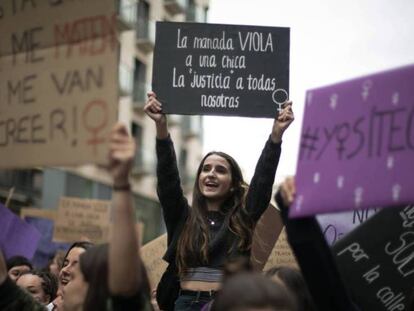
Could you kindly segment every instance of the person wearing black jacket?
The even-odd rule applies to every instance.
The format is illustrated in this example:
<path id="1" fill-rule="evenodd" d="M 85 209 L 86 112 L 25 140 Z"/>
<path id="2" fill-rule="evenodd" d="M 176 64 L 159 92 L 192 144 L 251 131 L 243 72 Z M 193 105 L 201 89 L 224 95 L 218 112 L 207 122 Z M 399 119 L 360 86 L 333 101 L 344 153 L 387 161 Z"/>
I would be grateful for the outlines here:
<path id="1" fill-rule="evenodd" d="M 8 276 L 6 263 L 1 248 L 0 251 L 0 310 L 7 311 L 13 311 L 17 310 L 26 311 L 46 311 L 46 307 L 41 304 L 34 299 L 31 295 L 22 289 Z"/>
<path id="2" fill-rule="evenodd" d="M 282 218 L 285 225 L 288 240 L 298 263 L 318 311 L 361 311 L 352 301 L 349 293 L 343 282 L 340 274 L 338 270 L 331 250 L 327 243 L 319 225 L 315 217 L 291 218 L 288 217 L 288 210 L 295 198 L 296 190 L 294 180 L 291 176 L 283 182 L 275 196 L 275 200 L 280 209 Z"/>
<path id="3" fill-rule="evenodd" d="M 271 197 L 273 183 L 280 156 L 283 133 L 294 119 L 290 101 L 286 103 L 284 109 L 275 119 L 270 137 L 266 143 L 257 165 L 250 186 L 245 183 L 237 162 L 230 156 L 222 152 L 210 152 L 202 159 L 197 172 L 194 186 L 192 204 L 189 205 L 182 191 L 173 144 L 169 134 L 166 116 L 162 112 L 161 104 L 154 93 L 149 93 L 144 110 L 155 123 L 157 136 L 156 146 L 157 160 L 158 195 L 162 208 L 167 230 L 167 251 L 163 258 L 170 264 L 157 289 L 157 300 L 162 310 L 198 310 L 213 298 L 215 293 L 220 287 L 223 268 L 227 259 L 243 256 L 250 257 L 253 229 L 256 223 L 267 208 Z M 177 294 L 179 299 L 173 305 Z"/>

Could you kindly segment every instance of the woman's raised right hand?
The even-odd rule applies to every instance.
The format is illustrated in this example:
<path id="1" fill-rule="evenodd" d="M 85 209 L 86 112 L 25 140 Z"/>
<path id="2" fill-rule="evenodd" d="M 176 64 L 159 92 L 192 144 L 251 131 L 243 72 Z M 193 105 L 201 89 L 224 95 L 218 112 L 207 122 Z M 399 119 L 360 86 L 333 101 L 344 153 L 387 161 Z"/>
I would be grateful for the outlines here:
<path id="1" fill-rule="evenodd" d="M 284 182 L 282 182 L 279 188 L 279 190 L 285 206 L 290 207 L 294 200 L 296 195 L 296 188 L 295 181 L 294 177 L 291 176 L 286 178 Z"/>
<path id="2" fill-rule="evenodd" d="M 162 105 L 156 98 L 156 94 L 152 91 L 147 93 L 148 100 L 147 101 L 144 107 L 144 112 L 152 119 L 157 123 L 165 123 L 166 121 L 166 117 L 164 113 L 162 111 Z"/>

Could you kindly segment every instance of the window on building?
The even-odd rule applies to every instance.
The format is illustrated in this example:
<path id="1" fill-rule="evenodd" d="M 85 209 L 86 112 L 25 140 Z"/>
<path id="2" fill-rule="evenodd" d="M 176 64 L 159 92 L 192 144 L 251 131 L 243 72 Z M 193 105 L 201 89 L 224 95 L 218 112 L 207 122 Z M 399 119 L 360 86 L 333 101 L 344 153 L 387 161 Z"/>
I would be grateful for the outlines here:
<path id="1" fill-rule="evenodd" d="M 117 10 L 120 20 L 130 29 L 134 27 L 137 21 L 137 5 L 135 1 L 133 0 L 117 0 Z"/>
<path id="2" fill-rule="evenodd" d="M 133 85 L 133 77 L 132 70 L 126 65 L 122 63 L 120 63 L 119 68 L 119 86 L 120 94 L 123 96 L 127 96 L 131 94 L 132 93 Z"/>
<path id="3" fill-rule="evenodd" d="M 87 198 L 92 198 L 93 196 L 93 183 L 92 181 L 82 177 L 74 174 L 68 173 L 66 176 L 66 189 L 65 194 L 70 197 Z"/>
<path id="4" fill-rule="evenodd" d="M 96 184 L 95 182 L 95 187 L 96 193 L 95 198 L 101 200 L 111 200 L 112 198 L 112 188 L 109 186 L 105 184 L 97 182 Z"/>
<path id="5" fill-rule="evenodd" d="M 204 14 L 203 22 L 207 23 L 208 21 L 208 16 L 209 8 L 207 5 L 206 8 L 205 6 L 203 10 L 204 12 L 203 16 Z"/>
<path id="6" fill-rule="evenodd" d="M 186 20 L 190 22 L 192 22 L 196 21 L 196 5 L 195 0 L 189 0 L 187 9 Z"/>
<path id="7" fill-rule="evenodd" d="M 138 102 L 145 103 L 146 97 L 146 65 L 139 60 L 135 59 L 134 80 L 134 85 L 133 98 L 134 102 Z"/>
<path id="8" fill-rule="evenodd" d="M 149 15 L 150 7 L 147 1 L 143 0 L 139 0 L 138 2 L 137 21 L 137 27 L 136 31 L 138 39 L 139 38 L 148 38 L 149 36 Z"/>
<path id="9" fill-rule="evenodd" d="M 185 185 L 188 181 L 188 173 L 187 168 L 188 154 L 187 150 L 184 148 L 183 147 L 180 151 L 179 162 L 179 168 L 181 180 L 183 185 Z"/>
<path id="10" fill-rule="evenodd" d="M 135 157 L 134 166 L 139 169 L 142 169 L 144 164 L 143 157 L 142 139 L 143 137 L 143 127 L 138 124 L 134 122 L 133 121 L 131 131 L 132 135 L 135 139 L 135 140 L 137 147 L 137 151 Z"/>
<path id="11" fill-rule="evenodd" d="M 136 215 L 136 219 L 144 224 L 144 229 L 143 244 L 144 244 L 159 236 L 164 230 L 161 226 L 163 225 L 162 220 L 160 204 L 157 202 L 144 197 L 139 195 L 134 195 L 135 207 Z"/>
<path id="12" fill-rule="evenodd" d="M 11 188 L 14 188 L 14 193 L 10 207 L 11 207 L 14 211 L 16 207 L 25 206 L 38 206 L 40 202 L 42 190 L 43 174 L 42 170 L 34 169 L 29 170 L 6 170 L 0 172 L 0 194 L 3 198 L 7 198 Z"/>
<path id="13" fill-rule="evenodd" d="M 202 117 L 198 116 L 183 116 L 182 119 L 181 124 L 182 134 L 184 139 L 185 139 L 196 136 L 201 137 L 202 133 Z"/>

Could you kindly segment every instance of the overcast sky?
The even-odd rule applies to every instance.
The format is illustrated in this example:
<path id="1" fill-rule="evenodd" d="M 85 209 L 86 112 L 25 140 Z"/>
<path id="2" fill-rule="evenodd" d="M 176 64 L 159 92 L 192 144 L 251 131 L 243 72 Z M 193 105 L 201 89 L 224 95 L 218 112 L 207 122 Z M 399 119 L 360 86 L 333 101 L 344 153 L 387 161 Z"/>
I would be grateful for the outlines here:
<path id="1" fill-rule="evenodd" d="M 291 27 L 290 64 L 290 97 L 293 101 L 296 120 L 286 133 L 284 137 L 282 156 L 276 178 L 279 182 L 285 176 L 295 174 L 305 95 L 306 90 L 391 68 L 414 63 L 414 0 L 349 0 L 345 1 L 327 0 L 310 0 L 306 1 L 292 0 L 287 1 L 275 0 L 210 0 L 209 23 L 216 23 Z M 243 169 L 247 180 L 251 178 L 257 159 L 270 132 L 273 121 L 268 119 L 258 119 L 227 117 L 204 117 L 204 151 L 219 150 L 227 152 L 236 158 Z"/>

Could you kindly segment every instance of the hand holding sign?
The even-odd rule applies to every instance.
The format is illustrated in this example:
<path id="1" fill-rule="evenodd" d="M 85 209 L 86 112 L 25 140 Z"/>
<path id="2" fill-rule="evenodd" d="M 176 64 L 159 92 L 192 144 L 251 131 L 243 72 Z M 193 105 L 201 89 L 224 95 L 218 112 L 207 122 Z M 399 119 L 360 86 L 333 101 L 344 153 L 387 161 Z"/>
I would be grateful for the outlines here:
<path id="1" fill-rule="evenodd" d="M 166 117 L 164 113 L 162 111 L 162 103 L 157 100 L 156 95 L 154 92 L 150 92 L 147 94 L 148 98 L 146 105 L 144 106 L 144 110 L 149 117 L 154 120 L 154 122 L 158 123 L 162 122 L 166 122 Z"/>
<path id="2" fill-rule="evenodd" d="M 148 99 L 146 105 L 144 106 L 144 110 L 147 115 L 155 122 L 156 126 L 157 134 L 157 138 L 159 139 L 163 139 L 168 137 L 168 129 L 167 120 L 165 115 L 162 110 L 162 104 L 157 100 L 156 95 L 154 92 L 149 92 L 148 95 Z"/>
<path id="3" fill-rule="evenodd" d="M 280 186 L 279 190 L 285 205 L 290 206 L 293 202 L 295 197 L 296 191 L 296 189 L 294 177 L 287 177 L 283 183 Z"/>
<path id="4" fill-rule="evenodd" d="M 122 186 L 128 184 L 128 176 L 133 164 L 136 147 L 134 139 L 130 136 L 129 136 L 125 125 L 118 123 L 113 128 L 111 132 L 110 138 L 109 161 L 108 171 L 112 175 L 113 181 L 115 186 Z"/>
<path id="5" fill-rule="evenodd" d="M 286 101 L 282 110 L 275 119 L 273 126 L 271 137 L 271 138 L 274 143 L 278 143 L 281 142 L 282 138 L 284 132 L 294 120 L 294 117 L 292 109 L 292 101 L 288 101 L 287 103 Z"/>
<path id="6" fill-rule="evenodd" d="M 133 138 L 129 136 L 126 127 L 121 124 L 116 124 L 112 130 L 110 137 L 109 165 L 108 169 L 113 178 L 112 211 L 113 229 L 109 244 L 108 281 L 109 292 L 113 295 L 118 295 L 123 296 L 140 291 L 142 286 L 141 277 L 143 268 L 139 256 L 137 233 L 135 226 L 135 212 L 132 193 L 130 190 L 128 176 L 132 167 L 135 153 L 135 142 Z"/>

